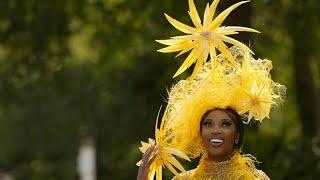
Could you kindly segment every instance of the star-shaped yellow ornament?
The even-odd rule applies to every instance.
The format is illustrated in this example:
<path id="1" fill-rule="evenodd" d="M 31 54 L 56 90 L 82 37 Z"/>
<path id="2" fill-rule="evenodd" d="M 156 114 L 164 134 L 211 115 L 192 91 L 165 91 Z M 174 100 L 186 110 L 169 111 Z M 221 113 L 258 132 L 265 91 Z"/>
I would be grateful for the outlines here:
<path id="1" fill-rule="evenodd" d="M 141 147 L 139 148 L 142 153 L 146 153 L 148 149 L 152 146 L 156 146 L 155 147 L 151 155 L 150 159 L 154 159 L 149 168 L 149 172 L 148 177 L 149 180 L 153 180 L 156 175 L 156 180 L 161 180 L 162 178 L 162 167 L 166 167 L 175 175 L 179 177 L 179 173 L 176 169 L 181 170 L 179 171 L 185 172 L 185 170 L 178 160 L 173 156 L 176 156 L 186 160 L 191 161 L 187 155 L 180 151 L 169 147 L 167 141 L 168 137 L 165 136 L 165 128 L 164 121 L 162 121 L 162 122 L 159 129 L 157 128 L 158 124 L 158 120 L 159 114 L 158 115 L 155 130 L 155 140 L 149 138 L 149 142 L 148 143 L 141 141 Z M 142 162 L 140 160 L 136 165 L 140 166 Z"/>
<path id="2" fill-rule="evenodd" d="M 213 18 L 217 6 L 220 0 L 214 0 L 211 5 L 207 4 L 204 15 L 203 21 L 202 23 L 193 0 L 189 0 L 189 10 L 188 12 L 195 27 L 188 26 L 174 19 L 165 13 L 165 15 L 168 21 L 177 29 L 187 34 L 187 35 L 178 36 L 172 37 L 167 40 L 155 40 L 158 42 L 165 45 L 169 45 L 168 46 L 157 51 L 165 53 L 176 52 L 180 52 L 177 56 L 185 53 L 191 51 L 183 63 L 174 75 L 173 78 L 179 75 L 196 62 L 194 70 L 191 76 L 192 80 L 198 72 L 200 68 L 209 56 L 212 60 L 217 56 L 216 48 L 231 64 L 235 65 L 236 63 L 231 53 L 229 52 L 228 47 L 225 43 L 231 44 L 253 53 L 245 44 L 227 36 L 237 34 L 241 31 L 260 33 L 257 31 L 250 28 L 238 26 L 221 26 L 222 23 L 233 10 L 243 4 L 250 1 L 241 1 L 231 6 L 218 15 L 214 20 Z"/>
<path id="3" fill-rule="evenodd" d="M 249 123 L 253 117 L 258 121 L 262 121 L 264 118 L 268 116 L 270 111 L 270 107 L 273 103 L 272 98 L 276 98 L 275 95 L 271 96 L 270 88 L 267 88 L 268 84 L 265 84 L 258 86 L 256 81 L 254 79 L 252 86 L 249 90 L 245 90 L 245 94 L 246 94 L 248 99 L 246 105 L 248 110 L 249 108 L 248 121 L 247 123 Z"/>

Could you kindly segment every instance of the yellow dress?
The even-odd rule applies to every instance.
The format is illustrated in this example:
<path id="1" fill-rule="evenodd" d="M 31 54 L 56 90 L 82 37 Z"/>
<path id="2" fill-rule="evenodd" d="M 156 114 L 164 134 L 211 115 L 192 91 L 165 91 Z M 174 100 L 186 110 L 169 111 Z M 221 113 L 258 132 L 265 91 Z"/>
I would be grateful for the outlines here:
<path id="1" fill-rule="evenodd" d="M 249 156 L 244 156 L 237 152 L 231 159 L 227 161 L 219 162 L 207 161 L 205 156 L 202 158 L 197 168 L 180 174 L 181 177 L 175 176 L 172 180 L 210 180 L 271 180 L 263 171 L 256 169 L 253 162 L 255 160 Z"/>

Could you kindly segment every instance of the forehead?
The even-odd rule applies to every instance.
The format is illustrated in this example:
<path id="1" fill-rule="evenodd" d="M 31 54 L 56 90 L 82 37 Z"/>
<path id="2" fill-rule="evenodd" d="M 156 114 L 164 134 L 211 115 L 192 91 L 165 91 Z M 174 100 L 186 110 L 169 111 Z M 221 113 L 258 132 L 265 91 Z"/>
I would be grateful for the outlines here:
<path id="1" fill-rule="evenodd" d="M 217 119 L 231 119 L 228 114 L 224 111 L 219 109 L 217 109 L 212 111 L 206 116 L 205 120 L 206 119 L 214 119 L 212 120 Z"/>

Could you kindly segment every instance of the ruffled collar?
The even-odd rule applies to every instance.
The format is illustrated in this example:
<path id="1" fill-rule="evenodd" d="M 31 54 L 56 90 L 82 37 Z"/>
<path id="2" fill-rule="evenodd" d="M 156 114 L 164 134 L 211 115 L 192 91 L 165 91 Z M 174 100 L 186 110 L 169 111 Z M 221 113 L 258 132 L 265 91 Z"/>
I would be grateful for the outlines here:
<path id="1" fill-rule="evenodd" d="M 218 162 L 210 160 L 208 160 L 208 156 L 206 155 L 203 156 L 200 161 L 199 165 L 198 165 L 196 173 L 200 173 L 200 171 L 202 175 L 204 173 L 207 174 L 219 174 L 224 172 L 228 172 L 234 163 L 234 159 L 236 159 L 235 155 L 236 156 L 241 156 L 239 152 L 235 152 L 231 159 L 229 160 Z"/>
<path id="2" fill-rule="evenodd" d="M 240 152 L 236 151 L 233 155 L 231 159 L 226 161 L 218 162 L 208 160 L 207 156 L 205 155 L 202 157 L 197 168 L 196 169 L 191 179 L 197 180 L 198 179 L 217 179 L 221 180 L 232 179 L 257 179 L 253 172 L 257 171 L 256 170 L 254 164 L 255 159 L 251 156 L 245 155 L 241 155 Z"/>

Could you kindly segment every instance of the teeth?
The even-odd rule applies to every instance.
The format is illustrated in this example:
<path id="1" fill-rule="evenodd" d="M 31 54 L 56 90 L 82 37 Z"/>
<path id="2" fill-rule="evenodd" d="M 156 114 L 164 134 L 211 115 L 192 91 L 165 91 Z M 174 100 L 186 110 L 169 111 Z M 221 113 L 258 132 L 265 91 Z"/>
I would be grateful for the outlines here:
<path id="1" fill-rule="evenodd" d="M 220 139 L 211 139 L 210 142 L 213 143 L 222 143 L 224 141 Z"/>

